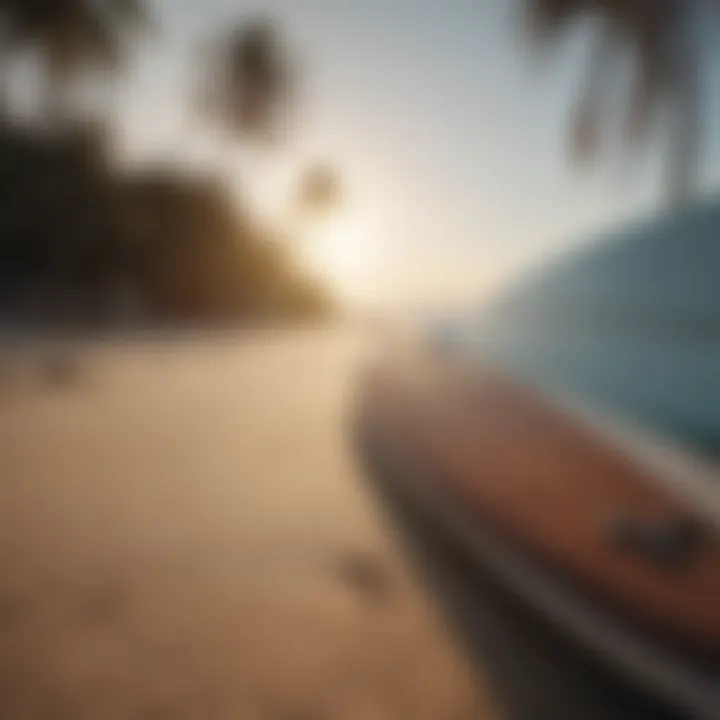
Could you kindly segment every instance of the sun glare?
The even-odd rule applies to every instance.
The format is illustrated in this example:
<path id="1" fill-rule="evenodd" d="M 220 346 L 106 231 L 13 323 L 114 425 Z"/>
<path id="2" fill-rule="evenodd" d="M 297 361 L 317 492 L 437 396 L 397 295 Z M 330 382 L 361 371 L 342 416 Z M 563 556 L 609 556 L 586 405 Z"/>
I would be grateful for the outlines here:
<path id="1" fill-rule="evenodd" d="M 307 255 L 309 262 L 343 294 L 352 294 L 361 282 L 367 270 L 368 256 L 368 230 L 359 218 L 346 214 L 339 214 L 318 223 L 307 232 Z"/>

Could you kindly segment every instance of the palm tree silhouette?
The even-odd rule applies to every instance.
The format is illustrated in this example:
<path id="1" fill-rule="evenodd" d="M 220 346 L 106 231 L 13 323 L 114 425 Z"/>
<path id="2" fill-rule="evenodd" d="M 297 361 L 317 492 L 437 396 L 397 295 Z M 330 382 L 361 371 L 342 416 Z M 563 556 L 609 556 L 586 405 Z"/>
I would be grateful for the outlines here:
<path id="1" fill-rule="evenodd" d="M 204 116 L 232 138 L 251 139 L 266 141 L 277 140 L 281 122 L 292 105 L 296 82 L 285 40 L 273 22 L 263 17 L 238 25 L 209 47 L 200 86 L 200 109 Z M 339 175 L 331 166 L 322 164 L 310 166 L 302 172 L 288 210 L 290 226 L 302 225 L 307 219 L 325 216 L 342 203 L 343 189 Z"/>
<path id="2" fill-rule="evenodd" d="M 593 17 L 596 22 L 594 44 L 587 78 L 577 104 L 570 135 L 572 153 L 577 160 L 589 160 L 597 153 L 600 143 L 600 126 L 613 91 L 613 67 L 619 51 L 629 49 L 635 66 L 635 79 L 626 109 L 625 140 L 631 148 L 649 137 L 657 122 L 665 118 L 669 147 L 667 188 L 669 201 L 675 205 L 684 203 L 694 195 L 698 184 L 702 117 L 700 82 L 702 63 L 702 27 L 706 20 L 717 20 L 711 17 L 716 0 L 525 0 L 533 39 L 543 43 L 554 41 L 565 28 L 584 18 Z"/>
<path id="3" fill-rule="evenodd" d="M 207 117 L 228 134 L 266 140 L 275 138 L 283 112 L 289 103 L 292 92 L 292 77 L 283 39 L 272 21 L 261 18 L 238 26 L 214 43 L 210 53 L 210 62 L 206 64 L 206 73 L 202 79 L 201 96 L 202 110 Z"/>
<path id="4" fill-rule="evenodd" d="M 6 65 L 18 55 L 31 52 L 40 65 L 44 82 L 43 99 L 47 116 L 54 121 L 67 110 L 69 84 L 86 72 L 100 70 L 115 72 L 119 69 L 127 55 L 132 32 L 147 24 L 148 17 L 142 0 L 0 0 L 0 52 Z"/>
<path id="5" fill-rule="evenodd" d="M 335 169 L 329 165 L 316 165 L 308 168 L 300 178 L 296 199 L 296 206 L 301 212 L 316 215 L 324 215 L 330 213 L 343 203 L 344 190 L 341 178 Z"/>

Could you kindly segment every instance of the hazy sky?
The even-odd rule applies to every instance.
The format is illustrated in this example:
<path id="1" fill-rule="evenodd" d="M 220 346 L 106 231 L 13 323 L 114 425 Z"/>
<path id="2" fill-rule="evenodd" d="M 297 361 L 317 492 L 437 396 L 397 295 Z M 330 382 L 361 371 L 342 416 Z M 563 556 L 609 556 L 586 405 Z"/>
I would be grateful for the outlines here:
<path id="1" fill-rule="evenodd" d="M 123 142 L 131 155 L 227 162 L 232 174 L 267 205 L 279 205 L 297 168 L 317 158 L 334 162 L 344 174 L 351 198 L 343 219 L 311 253 L 345 295 L 366 303 L 425 304 L 485 296 L 523 268 L 586 238 L 587 232 L 659 206 L 660 145 L 651 145 L 647 159 L 637 165 L 624 162 L 618 150 L 603 164 L 579 171 L 568 164 L 564 153 L 568 111 L 583 69 L 586 48 L 581 32 L 547 55 L 534 54 L 523 41 L 518 3 L 513 0 L 188 0 L 156 1 L 161 36 L 143 47 L 121 97 Z M 202 42 L 230 23 L 258 14 L 270 14 L 282 24 L 297 61 L 302 84 L 299 114 L 290 143 L 269 156 L 252 156 L 197 130 L 198 122 L 187 111 L 188 80 Z M 716 167 L 717 148 L 708 148 L 708 168 Z"/>

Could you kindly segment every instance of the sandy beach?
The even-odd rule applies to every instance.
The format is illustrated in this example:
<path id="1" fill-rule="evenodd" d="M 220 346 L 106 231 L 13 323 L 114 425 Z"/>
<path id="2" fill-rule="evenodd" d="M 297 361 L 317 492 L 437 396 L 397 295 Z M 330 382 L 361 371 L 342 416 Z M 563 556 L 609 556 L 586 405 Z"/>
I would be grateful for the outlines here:
<path id="1" fill-rule="evenodd" d="M 354 370 L 368 346 L 348 331 L 327 330 L 260 333 L 201 340 L 186 337 L 154 342 L 85 342 L 77 349 L 78 377 L 55 383 L 42 362 L 48 350 L 37 347 L 5 354 L 0 371 L 0 716 L 9 720 L 125 719 L 410 720 L 458 720 L 493 717 L 489 696 L 451 640 L 392 537 L 348 450 L 345 421 Z"/>

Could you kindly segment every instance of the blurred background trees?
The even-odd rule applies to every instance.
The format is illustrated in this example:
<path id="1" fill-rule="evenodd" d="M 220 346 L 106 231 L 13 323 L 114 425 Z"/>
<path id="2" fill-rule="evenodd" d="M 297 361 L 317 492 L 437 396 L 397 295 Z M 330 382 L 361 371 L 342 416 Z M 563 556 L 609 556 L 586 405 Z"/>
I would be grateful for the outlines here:
<path id="1" fill-rule="evenodd" d="M 525 0 L 533 38 L 542 44 L 556 41 L 568 27 L 586 20 L 594 21 L 594 37 L 587 77 L 576 106 L 570 136 L 572 154 L 580 161 L 592 159 L 601 147 L 604 127 L 618 101 L 625 102 L 625 139 L 629 150 L 635 149 L 659 128 L 668 140 L 667 183 L 668 198 L 671 204 L 682 204 L 693 197 L 697 189 L 702 131 L 702 83 L 703 53 L 713 48 L 708 41 L 720 30 L 720 8 L 715 0 Z M 634 63 L 634 80 L 629 96 L 617 79 L 625 75 L 616 71 L 625 54 Z"/>
<path id="2" fill-rule="evenodd" d="M 0 98 L 0 312 L 7 319 L 103 323 L 125 318 L 146 321 L 193 320 L 211 321 L 323 315 L 333 305 L 325 290 L 295 263 L 288 247 L 254 221 L 252 209 L 237 201 L 231 189 L 217 176 L 157 168 L 123 171 L 113 154 L 110 133 L 84 101 L 83 92 L 122 72 L 139 32 L 152 23 L 141 0 L 0 0 L 0 70 L 6 77 L 20 59 L 31 60 L 37 71 L 34 116 L 22 118 L 14 109 L 7 82 Z M 205 79 L 208 119 L 239 138 L 273 137 L 291 92 L 291 81 L 282 41 L 273 25 L 261 19 L 236 28 L 216 49 L 217 65 Z"/>
<path id="3" fill-rule="evenodd" d="M 275 24 L 264 18 L 251 21 L 226 32 L 212 44 L 202 78 L 200 91 L 201 109 L 208 120 L 232 137 L 268 140 L 277 139 L 290 102 L 294 85 L 285 45 Z"/>
<path id="4" fill-rule="evenodd" d="M 300 179 L 296 204 L 301 211 L 317 216 L 321 216 L 331 212 L 342 204 L 344 193 L 340 177 L 333 167 L 329 165 L 315 165 L 306 170 Z"/>
<path id="5" fill-rule="evenodd" d="M 0 51 L 5 73 L 18 59 L 30 57 L 36 66 L 41 85 L 37 94 L 40 105 L 38 112 L 45 120 L 56 123 L 74 119 L 72 103 L 82 82 L 120 72 L 127 59 L 138 31 L 147 25 L 149 21 L 146 9 L 141 0 L 0 0 L 0 18 L 2 29 L 0 36 Z"/>
<path id="6" fill-rule="evenodd" d="M 112 151 L 111 122 L 112 104 L 107 102 L 107 89 L 124 71 L 139 42 L 152 42 L 158 28 L 144 0 L 0 0 L 0 315 L 102 321 L 126 314 L 153 319 L 226 319 L 316 313 L 332 305 L 324 289 L 300 267 L 286 236 L 331 214 L 344 201 L 345 183 L 331 163 L 316 164 L 300 174 L 290 197 L 289 222 L 279 221 L 276 233 L 260 226 L 249 203 L 240 201 L 216 175 L 149 167 L 139 171 L 123 170 Z M 668 146 L 667 191 L 671 204 L 684 203 L 696 193 L 702 136 L 703 60 L 720 13 L 716 0 L 518 0 L 528 16 L 532 39 L 543 47 L 557 42 L 567 31 L 585 22 L 592 42 L 588 71 L 572 116 L 570 143 L 574 159 L 587 162 L 599 154 L 616 110 L 623 110 L 626 148 L 639 150 L 646 140 L 662 134 Z M 239 143 L 256 143 L 266 152 L 279 152 L 298 97 L 298 67 L 278 26 L 262 16 L 222 29 L 199 64 L 200 115 L 205 125 L 219 131 L 224 151 Z M 33 114 L 17 113 L 11 79 L 20 63 L 33 67 Z M 629 93 L 624 72 L 618 72 L 618 62 L 632 63 L 633 75 Z"/>

